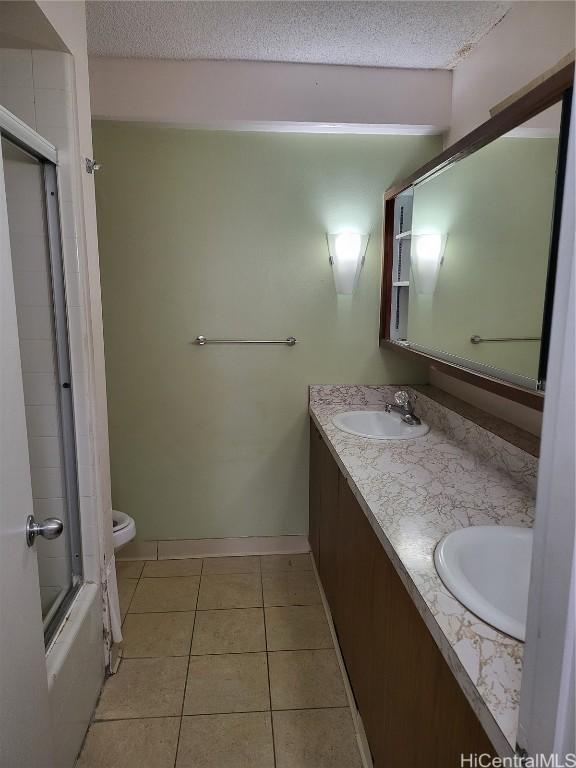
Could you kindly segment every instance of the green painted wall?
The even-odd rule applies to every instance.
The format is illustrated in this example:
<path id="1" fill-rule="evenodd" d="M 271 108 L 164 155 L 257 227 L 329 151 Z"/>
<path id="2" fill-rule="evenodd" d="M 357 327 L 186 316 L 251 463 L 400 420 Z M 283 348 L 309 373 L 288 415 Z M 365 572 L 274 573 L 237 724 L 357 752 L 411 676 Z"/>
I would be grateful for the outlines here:
<path id="1" fill-rule="evenodd" d="M 95 122 L 94 131 L 95 155 L 104 166 L 96 177 L 114 506 L 135 517 L 140 538 L 187 538 L 295 534 L 307 532 L 307 388 L 310 383 L 404 383 L 425 379 L 426 371 L 393 354 L 379 351 L 378 334 L 382 193 L 392 183 L 440 151 L 438 137 L 347 136 L 203 132 L 129 123 Z M 324 233 L 353 226 L 372 233 L 357 293 L 352 297 L 336 297 Z M 189 344 L 199 334 L 216 337 L 273 338 L 298 337 L 297 347 L 199 347 Z"/>
<path id="2" fill-rule="evenodd" d="M 408 339 L 423 346 L 437 349 L 521 375 L 537 379 L 540 342 L 523 342 L 471 344 L 469 338 L 475 334 L 487 337 L 540 336 L 548 261 L 558 140 L 553 138 L 518 138 L 505 137 L 495 141 L 414 190 L 412 230 L 414 234 L 433 232 L 449 233 L 434 296 L 420 295 L 411 289 L 409 295 Z"/>

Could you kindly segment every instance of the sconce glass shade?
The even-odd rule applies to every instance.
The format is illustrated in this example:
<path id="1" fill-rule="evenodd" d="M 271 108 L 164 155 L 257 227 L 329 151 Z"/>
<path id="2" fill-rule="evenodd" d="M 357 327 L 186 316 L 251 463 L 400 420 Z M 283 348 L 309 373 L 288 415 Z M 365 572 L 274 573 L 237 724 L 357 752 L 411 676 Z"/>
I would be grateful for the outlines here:
<path id="1" fill-rule="evenodd" d="M 336 293 L 344 295 L 352 295 L 355 289 L 364 260 L 369 235 L 350 231 L 346 231 L 336 234 L 328 234 L 327 236 L 330 259 L 333 271 Z"/>
<path id="2" fill-rule="evenodd" d="M 447 236 L 439 233 L 433 234 L 424 234 L 413 236 L 413 243 L 412 268 L 415 281 L 415 287 L 418 294 L 431 295 L 435 292 L 439 271 L 443 258 Z"/>

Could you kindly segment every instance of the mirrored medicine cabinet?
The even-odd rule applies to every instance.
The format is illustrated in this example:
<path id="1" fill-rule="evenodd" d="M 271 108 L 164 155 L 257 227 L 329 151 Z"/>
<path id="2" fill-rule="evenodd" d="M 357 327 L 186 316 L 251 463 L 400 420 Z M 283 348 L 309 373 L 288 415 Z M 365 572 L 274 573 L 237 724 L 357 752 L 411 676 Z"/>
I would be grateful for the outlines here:
<path id="1" fill-rule="evenodd" d="M 428 360 L 445 373 L 541 410 L 545 383 L 567 139 L 574 70 L 572 63 L 538 85 L 402 182 L 395 184 L 385 195 L 381 321 L 381 345 Z"/>

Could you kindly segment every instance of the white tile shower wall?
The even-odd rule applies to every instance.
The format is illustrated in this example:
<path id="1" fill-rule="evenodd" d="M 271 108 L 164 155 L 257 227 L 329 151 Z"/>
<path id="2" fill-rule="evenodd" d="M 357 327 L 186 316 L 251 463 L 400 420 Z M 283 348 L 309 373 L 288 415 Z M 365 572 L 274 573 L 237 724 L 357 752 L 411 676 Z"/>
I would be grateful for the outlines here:
<path id="1" fill-rule="evenodd" d="M 32 88 L 5 86 L 0 86 L 0 98 L 3 106 L 23 121 L 32 127 L 35 127 L 35 122 L 34 93 Z"/>
<path id="2" fill-rule="evenodd" d="M 17 88 L 33 87 L 32 78 L 32 54 L 31 50 L 11 49 L 0 50 L 0 87 L 5 86 L 10 86 Z"/>
<path id="3" fill-rule="evenodd" d="M 0 51 L 0 103 L 22 120 L 32 127 L 36 127 L 33 84 L 32 51 L 28 50 L 4 49 Z"/>

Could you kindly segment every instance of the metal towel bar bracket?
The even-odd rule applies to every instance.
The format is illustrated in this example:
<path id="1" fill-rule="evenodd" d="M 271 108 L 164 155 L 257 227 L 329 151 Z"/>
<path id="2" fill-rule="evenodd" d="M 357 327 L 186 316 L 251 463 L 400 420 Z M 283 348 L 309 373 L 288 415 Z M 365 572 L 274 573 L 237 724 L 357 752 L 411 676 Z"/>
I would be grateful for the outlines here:
<path id="1" fill-rule="evenodd" d="M 470 342 L 477 345 L 486 342 L 506 342 L 529 341 L 541 341 L 541 337 L 509 337 L 487 338 L 483 338 L 478 335 L 474 335 L 470 337 Z"/>
<path id="2" fill-rule="evenodd" d="M 198 335 L 193 343 L 202 346 L 209 344 L 258 344 L 294 346 L 297 342 L 296 337 L 290 336 L 283 340 L 256 340 L 234 339 L 209 339 L 202 335 Z"/>

